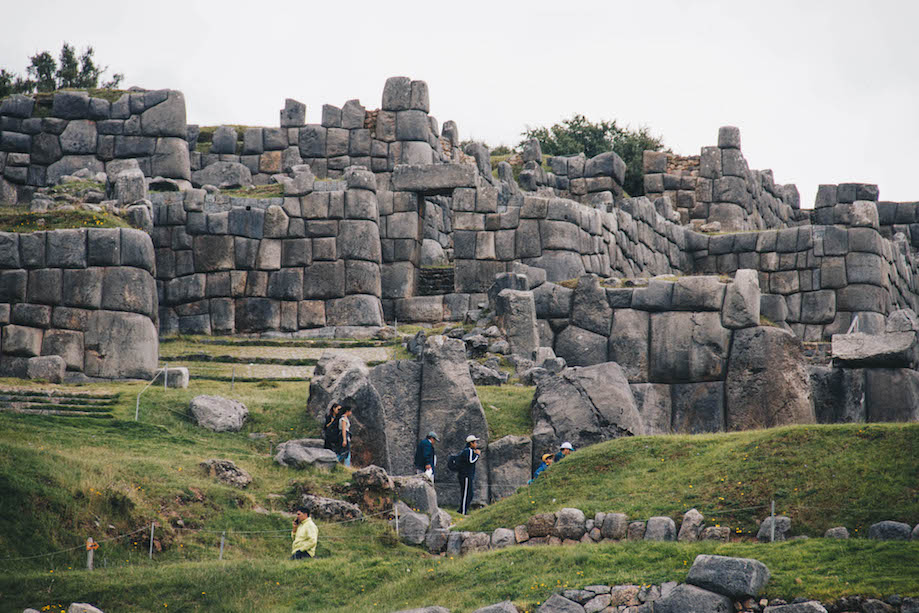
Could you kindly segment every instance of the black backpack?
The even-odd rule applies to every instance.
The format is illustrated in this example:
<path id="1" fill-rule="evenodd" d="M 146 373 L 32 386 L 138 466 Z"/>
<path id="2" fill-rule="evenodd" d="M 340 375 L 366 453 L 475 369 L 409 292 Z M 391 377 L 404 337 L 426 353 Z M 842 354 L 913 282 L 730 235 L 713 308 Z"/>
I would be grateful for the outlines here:
<path id="1" fill-rule="evenodd" d="M 447 467 L 449 471 L 455 472 L 459 472 L 459 458 L 460 454 L 459 453 L 455 454 L 448 455 L 447 463 Z"/>

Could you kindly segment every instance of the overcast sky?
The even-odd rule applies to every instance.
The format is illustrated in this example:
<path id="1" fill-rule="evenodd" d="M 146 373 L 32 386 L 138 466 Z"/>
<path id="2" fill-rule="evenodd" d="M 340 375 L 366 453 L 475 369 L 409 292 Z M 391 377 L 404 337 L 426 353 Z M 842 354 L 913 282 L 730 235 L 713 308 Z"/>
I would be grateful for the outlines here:
<path id="1" fill-rule="evenodd" d="M 384 79 L 401 74 L 429 82 L 432 113 L 439 121 L 456 120 L 462 138 L 482 139 L 492 146 L 517 144 L 526 126 L 550 125 L 576 113 L 652 129 L 677 154 L 698 154 L 701 146 L 715 145 L 719 125 L 740 126 L 744 153 L 753 168 L 773 168 L 777 183 L 797 183 L 805 206 L 811 206 L 818 183 L 869 182 L 880 185 L 881 200 L 918 200 L 919 134 L 919 3 L 911 0 L 759 2 L 727 1 L 540 2 L 357 2 L 209 2 L 163 0 L 141 3 L 39 1 L 4 3 L 0 65 L 21 72 L 34 52 L 49 49 L 56 54 L 64 40 L 79 47 L 94 45 L 97 59 L 126 76 L 125 85 L 182 90 L 186 96 L 189 122 L 204 125 L 227 123 L 276 126 L 286 96 L 307 103 L 307 121 L 319 123 L 322 103 L 340 104 L 357 97 L 369 108 L 379 108 Z"/>

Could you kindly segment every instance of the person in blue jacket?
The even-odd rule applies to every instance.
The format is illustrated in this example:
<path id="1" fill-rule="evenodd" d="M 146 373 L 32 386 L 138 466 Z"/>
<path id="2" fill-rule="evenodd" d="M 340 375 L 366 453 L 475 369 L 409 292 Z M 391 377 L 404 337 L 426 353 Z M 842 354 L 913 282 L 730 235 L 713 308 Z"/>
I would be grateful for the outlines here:
<path id="1" fill-rule="evenodd" d="M 554 461 L 554 457 L 552 453 L 546 453 L 541 458 L 541 462 L 535 471 L 532 478 L 529 482 L 530 483 L 536 480 L 538 476 L 550 466 Z"/>
<path id="2" fill-rule="evenodd" d="M 434 478 L 434 469 L 436 466 L 436 452 L 434 446 L 434 441 L 440 441 L 437 435 L 433 430 L 427 434 L 426 438 L 421 440 L 417 445 L 414 460 L 416 474 L 424 474 L 433 484 Z"/>
<path id="3" fill-rule="evenodd" d="M 573 451 L 573 447 L 571 443 L 566 441 L 561 444 L 558 451 L 554 457 L 554 461 L 557 462 L 563 459 Z"/>
<path id="4" fill-rule="evenodd" d="M 466 439 L 466 446 L 457 458 L 458 470 L 458 477 L 460 489 L 461 500 L 459 509 L 459 513 L 466 515 L 470 509 L 474 491 L 473 483 L 475 476 L 476 463 L 479 459 L 481 451 L 477 448 L 479 439 L 474 435 L 469 435 Z"/>

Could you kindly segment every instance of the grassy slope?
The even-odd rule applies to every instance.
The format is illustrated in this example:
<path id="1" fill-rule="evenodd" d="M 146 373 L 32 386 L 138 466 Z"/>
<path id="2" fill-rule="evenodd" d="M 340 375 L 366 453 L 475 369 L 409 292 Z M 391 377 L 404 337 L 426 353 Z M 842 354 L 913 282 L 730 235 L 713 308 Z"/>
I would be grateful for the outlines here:
<path id="1" fill-rule="evenodd" d="M 91 385 L 81 389 L 121 393 L 114 421 L 0 415 L 0 550 L 3 556 L 27 555 L 80 545 L 83 538 L 126 532 L 156 517 L 162 551 L 148 562 L 145 537 L 104 544 L 97 554 L 97 569 L 105 559 L 109 568 L 91 574 L 80 570 L 84 551 L 17 563 L 0 563 L 0 600 L 12 609 L 89 600 L 108 610 L 249 611 L 254 602 L 271 611 L 389 611 L 436 602 L 462 612 L 507 598 L 531 608 L 559 586 L 681 580 L 695 555 L 702 552 L 758 557 L 773 569 L 768 595 L 835 597 L 846 594 L 919 594 L 919 543 L 878 543 L 856 538 L 845 542 L 810 540 L 768 546 L 745 543 L 621 543 L 579 547 L 519 548 L 452 559 L 430 558 L 420 550 L 394 544 L 390 529 L 377 520 L 348 526 L 321 524 L 319 559 L 305 564 L 288 562 L 287 520 L 254 512 L 255 506 L 283 508 L 300 488 L 336 496 L 349 473 L 340 469 L 330 474 L 288 471 L 272 464 L 265 440 L 249 440 L 247 432 L 274 432 L 276 440 L 317 434 L 317 424 L 304 414 L 308 383 L 237 384 L 232 395 L 248 404 L 253 418 L 241 434 L 213 434 L 191 426 L 181 415 L 190 397 L 201 392 L 229 395 L 229 384 L 194 381 L 189 391 L 148 389 L 142 399 L 140 424 L 133 423 L 134 397 L 141 384 Z M 573 505 L 590 511 L 621 510 L 635 517 L 670 514 L 698 505 L 711 521 L 713 505 L 736 506 L 735 500 L 768 501 L 775 487 L 780 511 L 791 511 L 797 533 L 817 533 L 829 525 L 844 524 L 852 529 L 880 519 L 919 521 L 916 458 L 919 425 L 802 427 L 726 435 L 622 439 L 577 452 L 518 495 L 472 514 L 463 529 L 513 526 L 535 512 Z M 528 388 L 479 388 L 496 436 L 528 430 Z M 254 484 L 242 492 L 216 483 L 199 472 L 197 463 L 211 457 L 230 458 L 253 475 Z M 275 535 L 231 535 L 223 563 L 217 561 L 219 534 L 177 530 L 173 524 L 180 516 L 188 527 L 215 530 L 282 530 Z M 764 510 L 718 514 L 717 518 L 748 533 Z"/>
<path id="2" fill-rule="evenodd" d="M 7 207 L 0 210 L 0 231 L 24 233 L 45 230 L 91 227 L 95 228 L 132 227 L 121 218 L 106 212 L 95 212 L 84 210 L 38 212 L 30 213 L 26 207 Z"/>
<path id="3" fill-rule="evenodd" d="M 532 485 L 512 497 L 477 512 L 462 524 L 463 529 L 476 530 L 515 526 L 537 512 L 555 511 L 564 506 L 577 507 L 591 514 L 601 511 L 621 511 L 638 520 L 661 514 L 678 519 L 684 511 L 696 506 L 708 520 L 739 529 L 745 536 L 755 532 L 760 519 L 767 515 L 770 501 L 776 499 L 776 512 L 792 516 L 794 533 L 819 536 L 829 527 L 845 525 L 857 536 L 864 533 L 872 522 L 889 519 L 917 524 L 919 514 L 919 424 L 859 424 L 854 425 L 804 426 L 726 434 L 624 438 L 585 448 L 549 469 Z"/>

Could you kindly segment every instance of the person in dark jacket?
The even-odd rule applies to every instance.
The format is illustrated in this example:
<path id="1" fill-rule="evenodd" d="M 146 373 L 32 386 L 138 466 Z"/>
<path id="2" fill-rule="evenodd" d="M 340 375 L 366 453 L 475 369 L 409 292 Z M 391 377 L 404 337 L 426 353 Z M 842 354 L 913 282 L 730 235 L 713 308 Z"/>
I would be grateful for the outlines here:
<path id="1" fill-rule="evenodd" d="M 421 440 L 417 445 L 414 460 L 416 474 L 424 474 L 433 484 L 434 478 L 434 469 L 436 466 L 436 452 L 434 446 L 434 441 L 440 441 L 437 435 L 433 430 L 427 434 L 426 438 Z"/>
<path id="2" fill-rule="evenodd" d="M 573 447 L 571 443 L 566 441 L 561 444 L 558 452 L 555 454 L 554 459 L 555 462 L 559 462 L 563 459 L 573 451 Z"/>
<path id="3" fill-rule="evenodd" d="M 338 425 L 341 407 L 339 403 L 333 403 L 326 416 L 325 423 L 323 429 L 324 447 L 337 453 L 340 445 L 340 434 Z"/>
<path id="4" fill-rule="evenodd" d="M 474 435 L 469 435 L 466 439 L 466 446 L 457 459 L 458 467 L 458 475 L 461 499 L 459 513 L 466 515 L 470 509 L 474 491 L 473 484 L 475 476 L 476 463 L 479 459 L 481 451 L 477 448 L 479 439 Z"/>

